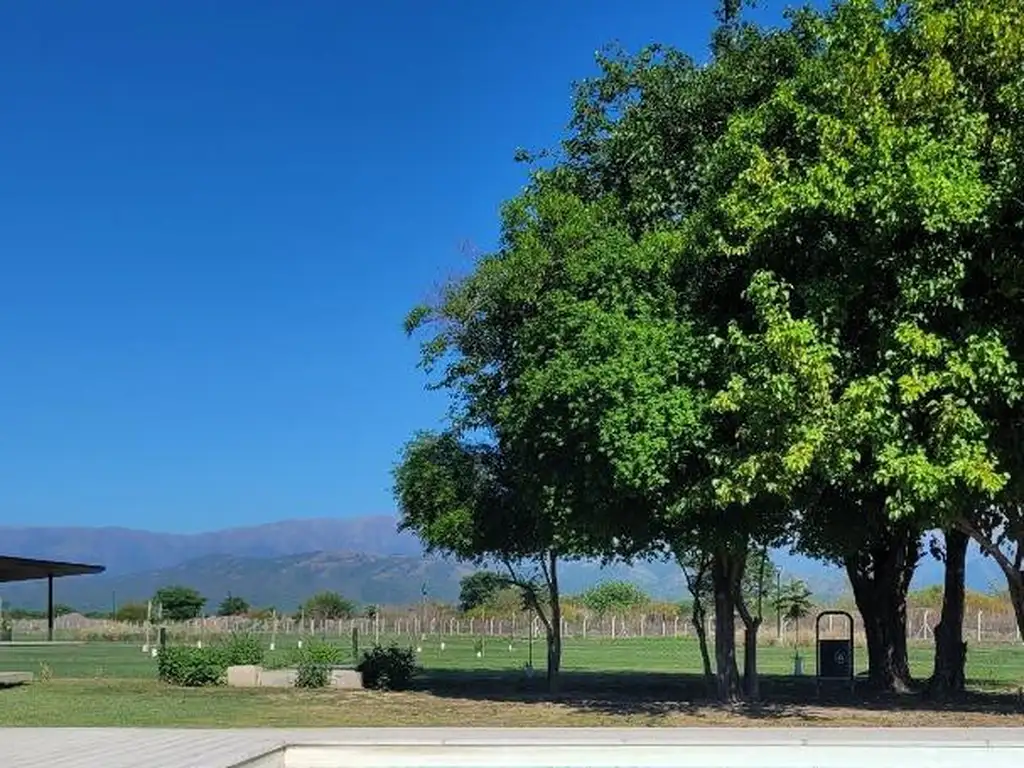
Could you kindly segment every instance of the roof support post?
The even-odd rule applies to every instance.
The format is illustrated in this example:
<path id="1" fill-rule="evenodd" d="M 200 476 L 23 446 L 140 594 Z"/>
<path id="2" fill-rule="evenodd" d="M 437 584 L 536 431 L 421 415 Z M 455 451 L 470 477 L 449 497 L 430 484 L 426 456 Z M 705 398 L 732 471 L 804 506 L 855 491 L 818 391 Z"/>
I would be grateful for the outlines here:
<path id="1" fill-rule="evenodd" d="M 47 630 L 47 638 L 51 643 L 54 639 L 54 575 L 51 573 L 47 575 L 48 587 L 47 620 L 48 621 Z"/>

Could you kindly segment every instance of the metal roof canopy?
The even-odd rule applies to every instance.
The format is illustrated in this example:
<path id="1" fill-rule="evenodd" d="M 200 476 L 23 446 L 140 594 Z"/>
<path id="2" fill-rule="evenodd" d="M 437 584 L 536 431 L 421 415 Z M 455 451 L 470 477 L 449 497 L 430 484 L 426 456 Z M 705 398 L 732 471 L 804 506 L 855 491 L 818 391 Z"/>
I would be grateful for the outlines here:
<path id="1" fill-rule="evenodd" d="M 32 559 L 6 556 L 0 556 L 0 583 L 44 579 L 78 575 L 97 574 L 106 571 L 104 566 L 64 562 Z"/>
<path id="2" fill-rule="evenodd" d="M 0 556 L 0 583 L 46 579 L 48 583 L 47 606 L 47 640 L 54 641 L 54 578 L 78 575 L 98 574 L 105 571 L 105 566 L 4 556 Z"/>

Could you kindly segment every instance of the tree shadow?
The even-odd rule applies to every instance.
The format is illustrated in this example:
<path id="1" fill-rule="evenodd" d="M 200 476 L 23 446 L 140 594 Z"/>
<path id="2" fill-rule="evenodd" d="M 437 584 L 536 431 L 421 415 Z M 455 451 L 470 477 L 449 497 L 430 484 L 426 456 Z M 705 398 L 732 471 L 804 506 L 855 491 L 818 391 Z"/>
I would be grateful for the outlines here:
<path id="1" fill-rule="evenodd" d="M 1018 693 L 971 690 L 962 696 L 940 700 L 929 697 L 923 689 L 902 695 L 874 692 L 860 679 L 853 692 L 845 685 L 823 683 L 819 691 L 813 676 L 762 675 L 760 679 L 761 697 L 755 702 L 720 705 L 700 674 L 567 671 L 562 673 L 559 693 L 548 694 L 543 673 L 538 671 L 531 679 L 519 671 L 481 671 L 429 670 L 416 679 L 414 689 L 439 697 L 510 703 L 555 703 L 582 710 L 612 715 L 665 717 L 671 715 L 688 715 L 698 718 L 728 713 L 765 721 L 791 719 L 809 723 L 830 721 L 829 710 L 857 710 L 869 713 L 952 713 L 998 715 L 1024 713 L 1024 702 Z"/>

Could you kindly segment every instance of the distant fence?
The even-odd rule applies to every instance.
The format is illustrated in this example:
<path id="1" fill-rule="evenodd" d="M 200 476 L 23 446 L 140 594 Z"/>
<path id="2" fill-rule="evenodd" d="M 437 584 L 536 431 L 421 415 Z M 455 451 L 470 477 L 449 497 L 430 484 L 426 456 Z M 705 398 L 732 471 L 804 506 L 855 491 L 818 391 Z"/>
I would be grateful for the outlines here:
<path id="1" fill-rule="evenodd" d="M 299 619 L 283 616 L 276 619 L 254 619 L 243 617 L 210 617 L 172 624 L 169 631 L 173 637 L 181 639 L 213 638 L 233 631 L 245 631 L 271 636 L 309 635 L 327 637 L 346 637 L 355 629 L 366 639 L 433 636 L 524 638 L 531 634 L 540 638 L 545 630 L 540 619 L 523 614 L 465 617 L 441 611 L 423 612 L 396 614 L 383 613 L 373 618 L 330 620 Z M 687 638 L 696 635 L 689 616 L 678 614 L 635 614 L 598 617 L 576 616 L 562 621 L 563 636 L 567 639 Z M 155 630 L 145 625 L 88 618 L 75 613 L 55 618 L 55 625 L 59 638 L 68 639 L 155 642 Z M 1021 643 L 1021 636 L 1012 612 L 989 612 L 978 610 L 965 617 L 964 636 L 970 642 L 984 644 Z M 813 636 L 815 612 L 798 623 L 784 620 L 780 630 L 773 615 L 765 617 L 758 636 L 763 644 L 792 644 L 798 637 L 804 644 Z M 937 609 L 916 608 L 908 610 L 908 639 L 928 643 L 933 641 L 932 629 L 939 617 Z M 30 619 L 13 622 L 14 636 L 26 639 L 45 636 L 46 620 Z M 832 635 L 846 632 L 845 621 L 840 617 L 828 617 L 823 622 L 823 632 Z M 863 626 L 857 611 L 850 611 L 855 620 L 855 637 L 860 644 L 864 642 Z M 714 635 L 714 617 L 708 616 L 708 636 Z M 737 619 L 737 635 L 742 634 L 742 626 Z"/>

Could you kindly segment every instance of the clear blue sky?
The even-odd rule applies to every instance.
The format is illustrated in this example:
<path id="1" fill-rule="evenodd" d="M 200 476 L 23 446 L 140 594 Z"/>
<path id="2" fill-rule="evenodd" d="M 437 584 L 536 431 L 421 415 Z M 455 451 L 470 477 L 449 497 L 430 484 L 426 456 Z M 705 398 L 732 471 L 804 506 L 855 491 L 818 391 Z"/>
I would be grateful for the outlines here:
<path id="1" fill-rule="evenodd" d="M 498 205 L 522 186 L 524 170 L 511 160 L 516 146 L 545 147 L 556 142 L 568 118 L 571 81 L 594 73 L 594 50 L 614 39 L 631 49 L 659 39 L 703 56 L 713 21 L 713 0 L 461 0 L 348 2 L 37 0 L 5 4 L 0 48 L 0 525 L 124 525 L 160 530 L 191 531 L 301 517 L 392 512 L 389 472 L 401 445 L 414 429 L 438 425 L 445 403 L 424 391 L 415 345 L 401 333 L 403 314 L 445 276 L 467 269 L 464 241 L 486 249 L 495 241 Z"/>

